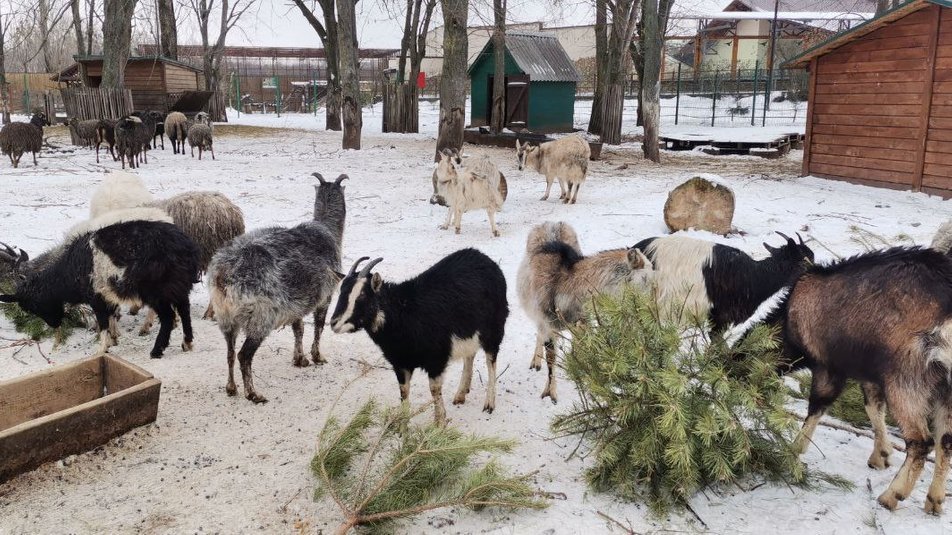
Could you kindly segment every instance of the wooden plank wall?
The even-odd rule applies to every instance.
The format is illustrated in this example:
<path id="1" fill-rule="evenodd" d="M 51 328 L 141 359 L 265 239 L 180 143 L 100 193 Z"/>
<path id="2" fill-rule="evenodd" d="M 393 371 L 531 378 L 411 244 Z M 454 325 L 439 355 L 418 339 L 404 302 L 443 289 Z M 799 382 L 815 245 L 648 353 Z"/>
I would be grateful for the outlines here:
<path id="1" fill-rule="evenodd" d="M 909 15 L 820 57 L 816 63 L 814 97 L 811 103 L 809 149 L 805 154 L 805 167 L 810 174 L 878 186 L 902 189 L 913 189 L 918 171 L 916 157 L 926 133 L 923 111 L 930 103 L 923 103 L 923 96 L 931 93 L 930 84 L 933 78 L 932 55 L 939 6 L 933 5 Z M 941 69 L 936 75 L 936 98 L 945 98 L 951 108 L 936 111 L 946 117 L 934 115 L 931 121 L 937 127 L 948 128 L 947 139 L 952 142 L 952 85 L 938 87 L 940 79 L 952 83 L 952 71 L 941 74 Z M 939 157 L 927 155 L 923 186 L 936 184 L 931 173 L 941 171 Z M 940 41 L 946 44 L 945 64 L 952 63 L 952 33 Z M 950 20 L 950 10 L 942 8 L 942 19 Z"/>
<path id="2" fill-rule="evenodd" d="M 952 196 L 952 9 L 945 8 L 941 11 L 935 60 L 935 69 L 931 105 L 931 113 L 929 118 L 922 175 L 922 191 L 941 194 L 945 196 Z"/>
<path id="3" fill-rule="evenodd" d="M 124 75 L 124 87 L 134 91 L 140 90 L 145 91 L 163 91 L 165 82 L 165 64 L 160 62 L 144 61 L 136 61 L 127 64 Z"/>
<path id="4" fill-rule="evenodd" d="M 179 66 L 166 64 L 165 67 L 165 90 L 170 93 L 175 92 L 179 92 L 199 89 L 198 84 L 197 73 Z"/>

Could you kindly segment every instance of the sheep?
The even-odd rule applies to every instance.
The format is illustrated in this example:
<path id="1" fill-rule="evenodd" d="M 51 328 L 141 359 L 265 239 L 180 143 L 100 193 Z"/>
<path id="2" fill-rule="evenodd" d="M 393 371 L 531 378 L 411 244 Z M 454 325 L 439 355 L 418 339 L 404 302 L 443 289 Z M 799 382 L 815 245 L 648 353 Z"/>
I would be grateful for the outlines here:
<path id="1" fill-rule="evenodd" d="M 75 235 L 64 244 L 37 259 L 33 268 L 25 251 L 18 254 L 10 247 L 0 254 L 0 259 L 12 265 L 21 278 L 13 295 L 0 295 L 0 301 L 16 303 L 25 310 L 38 316 L 53 328 L 58 327 L 64 318 L 64 304 L 90 304 L 99 324 L 100 355 L 117 342 L 115 326 L 110 322 L 121 303 L 144 303 L 157 310 L 162 325 L 150 354 L 151 358 L 160 358 L 168 345 L 175 311 L 182 317 L 183 336 L 182 351 L 191 350 L 193 339 L 189 311 L 189 293 L 197 278 L 198 249 L 196 245 L 176 227 L 170 223 L 150 221 L 125 221 Z"/>
<path id="2" fill-rule="evenodd" d="M 527 238 L 526 253 L 518 270 L 517 289 L 522 307 L 535 323 L 537 331 L 536 344 L 530 368 L 540 371 L 544 352 L 548 368 L 548 380 L 541 397 L 549 397 L 553 403 L 557 403 L 555 371 L 556 364 L 555 339 L 557 333 L 584 319 L 584 305 L 596 294 L 618 295 L 626 285 L 647 288 L 654 276 L 652 263 L 638 248 L 608 250 L 587 257 L 582 254 L 576 232 L 565 222 L 546 222 L 533 228 Z"/>
<path id="3" fill-rule="evenodd" d="M 114 161 L 118 160 L 115 153 L 115 143 L 116 145 L 115 129 L 117 121 L 109 119 L 100 119 L 98 123 L 97 130 L 98 137 L 109 147 L 109 151 Z"/>
<path id="4" fill-rule="evenodd" d="M 174 154 L 184 154 L 184 149 L 189 123 L 188 118 L 181 112 L 174 111 L 169 113 L 164 122 L 164 131 L 172 143 Z"/>
<path id="5" fill-rule="evenodd" d="M 471 248 L 452 253 L 412 279 L 399 283 L 384 282 L 380 275 L 371 271 L 383 258 L 378 258 L 368 263 L 357 273 L 357 267 L 365 258 L 359 259 L 341 281 L 338 301 L 330 321 L 334 333 L 346 333 L 364 330 L 381 349 L 385 358 L 392 366 L 399 384 L 401 401 L 408 402 L 411 377 L 415 369 L 422 368 L 428 374 L 436 424 L 443 425 L 447 422 L 442 397 L 442 385 L 447 365 L 451 359 L 462 358 L 464 364 L 463 375 L 453 403 L 462 405 L 470 389 L 475 355 L 480 349 L 484 350 L 488 372 L 487 393 L 483 411 L 491 413 L 495 410 L 496 387 L 496 363 L 509 311 L 506 295 L 506 280 L 499 266 L 483 253 Z"/>
<path id="6" fill-rule="evenodd" d="M 34 165 L 38 165 L 36 157 L 37 153 L 41 151 L 43 144 L 43 128 L 47 123 L 47 116 L 41 112 L 36 112 L 29 123 L 17 122 L 12 122 L 5 125 L 0 130 L 0 150 L 3 154 L 8 155 L 14 168 L 17 168 L 24 152 L 31 152 L 33 157 Z"/>
<path id="7" fill-rule="evenodd" d="M 779 248 L 763 243 L 770 256 L 758 261 L 736 248 L 711 242 L 675 235 L 642 240 L 634 246 L 646 254 L 653 264 L 655 271 L 656 294 L 663 313 L 669 320 L 679 322 L 708 316 L 713 332 L 718 333 L 750 316 L 761 302 L 802 273 L 814 259 L 814 253 L 798 234 L 799 243 L 782 233 L 777 233 L 788 241 Z"/>
<path id="8" fill-rule="evenodd" d="M 107 174 L 98 187 L 94 190 L 90 203 L 90 218 L 95 218 L 118 209 L 134 208 L 147 205 L 154 201 L 152 194 L 147 190 L 143 182 L 137 175 L 124 171 L 115 171 Z"/>
<path id="9" fill-rule="evenodd" d="M 199 147 L 199 160 L 201 160 L 203 151 L 207 150 L 211 153 L 213 161 L 215 158 L 213 144 L 213 128 L 210 120 L 207 114 L 202 112 L 196 115 L 196 122 L 188 128 L 187 136 L 192 155 L 194 158 L 194 148 Z"/>
<path id="10" fill-rule="evenodd" d="M 547 200 L 554 179 L 558 178 L 561 192 L 560 197 L 564 203 L 576 204 L 579 188 L 586 178 L 589 158 L 591 154 L 589 145 L 581 136 L 573 135 L 564 137 L 536 146 L 516 142 L 518 165 L 520 171 L 527 167 L 545 175 L 547 184 L 545 192 L 541 200 Z"/>
<path id="11" fill-rule="evenodd" d="M 164 152 L 165 124 L 167 114 L 157 111 L 151 111 L 150 113 L 155 123 L 155 129 L 151 145 L 152 149 L 158 148 L 160 142 L 161 144 L 161 148 Z"/>
<path id="12" fill-rule="evenodd" d="M 80 121 L 77 117 L 70 118 L 69 124 L 72 129 L 85 146 L 91 148 L 95 148 L 96 152 L 96 162 L 99 163 L 99 151 L 101 146 L 104 141 L 100 136 L 99 120 L 93 119 Z"/>
<path id="13" fill-rule="evenodd" d="M 935 235 L 931 244 L 931 248 L 948 255 L 952 255 L 952 218 L 940 226 Z"/>
<path id="14" fill-rule="evenodd" d="M 436 195 L 449 204 L 446 221 L 439 228 L 446 230 L 453 221 L 456 233 L 460 234 L 461 218 L 463 213 L 475 209 L 483 208 L 487 210 L 492 236 L 496 237 L 500 235 L 495 223 L 495 212 L 500 210 L 505 200 L 501 174 L 488 157 L 484 156 L 466 158 L 465 165 L 459 156 L 448 151 L 440 152 L 440 158 L 436 171 L 438 177 Z"/>
<path id="15" fill-rule="evenodd" d="M 123 170 L 125 168 L 127 158 L 131 169 L 136 168 L 139 154 L 142 149 L 142 144 L 138 135 L 142 124 L 142 120 L 134 116 L 127 116 L 118 121 L 115 128 L 116 148 L 118 150 Z"/>
<path id="16" fill-rule="evenodd" d="M 848 378 L 860 381 L 866 401 L 866 410 L 873 424 L 875 445 L 867 464 L 872 468 L 886 468 L 892 447 L 886 439 L 884 411 L 886 405 L 899 424 L 906 443 L 906 459 L 887 489 L 878 498 L 879 504 L 893 511 L 899 502 L 908 497 L 921 473 L 927 454 L 936 446 L 936 470 L 925 501 L 925 512 L 941 515 L 952 452 L 952 259 L 933 249 L 914 247 L 897 247 L 863 254 L 823 266 L 813 266 L 761 306 L 756 314 L 730 332 L 729 342 L 739 340 L 751 326 L 761 322 L 781 327 L 783 357 L 792 369 L 808 368 L 813 372 L 808 411 L 798 440 L 801 453 L 806 449 L 825 409 L 839 397 Z M 933 436 L 928 436 L 931 419 Z"/>
<path id="17" fill-rule="evenodd" d="M 207 270 L 214 313 L 227 345 L 228 379 L 225 392 L 231 397 L 237 393 L 234 377 L 235 345 L 239 331 L 244 330 L 246 337 L 237 356 L 243 378 L 245 397 L 255 403 L 263 403 L 268 400 L 256 391 L 253 384 L 251 365 L 255 352 L 270 332 L 279 327 L 290 324 L 294 334 L 293 366 L 304 367 L 308 365 L 302 346 L 304 316 L 313 312 L 315 329 L 310 354 L 315 365 L 327 362 L 320 352 L 319 343 L 330 298 L 337 284 L 346 211 L 342 181 L 348 177 L 342 174 L 333 182 L 326 182 L 318 172 L 313 175 L 321 182 L 316 188 L 313 220 L 291 228 L 273 227 L 256 230 L 235 238 L 231 243 L 217 250 Z"/>
<path id="18" fill-rule="evenodd" d="M 140 119 L 140 123 L 136 125 L 135 135 L 138 142 L 141 145 L 140 154 L 144 163 L 148 164 L 148 151 L 151 150 L 155 135 L 157 121 L 160 116 L 159 112 L 145 111 L 136 111 L 130 115 Z"/>

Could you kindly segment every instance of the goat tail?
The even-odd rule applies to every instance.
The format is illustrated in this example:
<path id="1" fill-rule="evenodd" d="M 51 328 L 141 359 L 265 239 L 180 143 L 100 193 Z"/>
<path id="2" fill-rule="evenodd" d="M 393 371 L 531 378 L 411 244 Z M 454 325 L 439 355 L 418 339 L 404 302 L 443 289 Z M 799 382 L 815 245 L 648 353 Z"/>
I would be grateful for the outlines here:
<path id="1" fill-rule="evenodd" d="M 947 380 L 952 384 L 952 318 L 947 318 L 944 322 L 939 325 L 929 332 L 922 334 L 920 338 L 921 348 L 926 360 L 926 366 L 937 364 L 945 369 Z"/>

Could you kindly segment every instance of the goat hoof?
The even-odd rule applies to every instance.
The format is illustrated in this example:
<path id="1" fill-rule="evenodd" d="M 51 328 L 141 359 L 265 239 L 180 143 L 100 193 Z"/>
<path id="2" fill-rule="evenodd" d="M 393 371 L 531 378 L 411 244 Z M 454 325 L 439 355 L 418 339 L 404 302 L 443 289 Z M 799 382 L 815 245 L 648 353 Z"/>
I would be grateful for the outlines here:
<path id="1" fill-rule="evenodd" d="M 191 342 L 183 342 L 181 347 L 182 347 L 183 352 L 187 352 L 192 351 L 193 347 L 193 343 Z"/>
<path id="2" fill-rule="evenodd" d="M 939 516 L 942 514 L 942 503 L 941 499 L 937 500 L 932 497 L 927 495 L 924 508 L 924 511 L 928 514 Z"/>
<path id="3" fill-rule="evenodd" d="M 226 394 L 231 397 L 236 396 L 237 392 L 237 389 L 235 385 L 226 385 Z"/>
<path id="4" fill-rule="evenodd" d="M 885 508 L 891 511 L 895 510 L 898 505 L 898 503 L 903 498 L 897 494 L 887 489 L 883 494 L 878 497 L 878 503 Z"/>
<path id="5" fill-rule="evenodd" d="M 318 365 L 322 365 L 327 363 L 328 362 L 322 355 L 318 354 L 318 355 L 313 356 L 312 361 L 313 359 L 314 364 Z"/>
<path id="6" fill-rule="evenodd" d="M 485 412 L 491 414 L 494 412 L 494 405 L 488 403 L 483 407 L 483 412 Z"/>
<path id="7" fill-rule="evenodd" d="M 448 225 L 440 225 L 438 228 L 442 230 L 447 230 L 449 228 Z"/>
<path id="8" fill-rule="evenodd" d="M 576 199 L 572 199 L 570 202 L 570 204 L 574 204 L 572 205 L 576 204 Z"/>
<path id="9" fill-rule="evenodd" d="M 150 333 L 150 329 L 144 326 L 143 325 L 138 332 L 138 336 L 148 336 Z"/>
<path id="10" fill-rule="evenodd" d="M 500 237 L 500 235 L 501 235 L 499 231 L 493 231 L 492 234 L 493 237 Z"/>
<path id="11" fill-rule="evenodd" d="M 153 359 L 157 359 L 162 358 L 163 354 L 161 351 L 155 352 L 157 351 L 154 351 L 150 353 L 150 357 Z"/>
<path id="12" fill-rule="evenodd" d="M 455 230 L 455 234 L 457 234 L 457 235 L 461 233 L 461 229 L 460 228 L 456 228 Z"/>
<path id="13" fill-rule="evenodd" d="M 304 368 L 309 366 L 310 362 L 302 356 L 303 357 L 297 358 L 293 361 L 293 365 L 296 367 Z"/>
<path id="14" fill-rule="evenodd" d="M 877 470 L 883 470 L 891 465 L 888 460 L 888 453 L 884 454 L 880 452 L 874 452 L 869 458 L 867 464 L 869 468 Z"/>
<path id="15" fill-rule="evenodd" d="M 544 196 L 540 198 L 540 201 L 546 201 L 548 198 L 548 196 Z"/>
<path id="16" fill-rule="evenodd" d="M 266 398 L 256 393 L 251 393 L 246 395 L 246 398 L 256 404 L 263 404 L 269 402 Z"/>

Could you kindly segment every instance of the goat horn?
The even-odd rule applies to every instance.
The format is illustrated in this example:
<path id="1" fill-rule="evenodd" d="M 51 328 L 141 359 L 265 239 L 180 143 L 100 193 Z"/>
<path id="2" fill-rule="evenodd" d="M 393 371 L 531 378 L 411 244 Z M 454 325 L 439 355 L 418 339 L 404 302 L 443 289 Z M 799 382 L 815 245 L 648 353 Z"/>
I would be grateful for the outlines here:
<path id="1" fill-rule="evenodd" d="M 320 184 L 325 184 L 326 182 L 324 178 L 320 173 L 316 172 L 312 173 L 313 174 L 311 175 L 315 177 L 322 183 Z"/>
<path id="2" fill-rule="evenodd" d="M 370 257 L 361 257 L 355 262 L 349 271 L 347 275 L 348 277 L 354 274 L 359 264 L 366 260 L 370 260 Z"/>
<path id="3" fill-rule="evenodd" d="M 350 177 L 346 174 L 341 174 L 335 181 L 335 185 L 340 185 L 340 183 L 344 180 L 349 178 Z"/>
<path id="4" fill-rule="evenodd" d="M 785 234 L 779 231 L 775 231 L 776 233 L 782 237 L 787 240 L 792 241 L 792 238 L 791 238 Z"/>
<path id="5" fill-rule="evenodd" d="M 365 276 L 369 274 L 371 269 L 384 260 L 382 257 L 373 260 L 364 266 L 359 275 L 361 277 Z"/>
<path id="6" fill-rule="evenodd" d="M 798 231 L 796 234 L 798 237 L 800 245 L 805 245 L 804 240 Z"/>
<path id="7" fill-rule="evenodd" d="M 0 251 L 0 259 L 14 263 L 18 260 L 19 256 L 14 249 L 5 243 L 1 241 L 0 243 L 5 249 L 5 251 Z"/>

